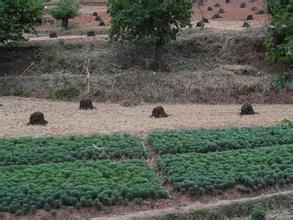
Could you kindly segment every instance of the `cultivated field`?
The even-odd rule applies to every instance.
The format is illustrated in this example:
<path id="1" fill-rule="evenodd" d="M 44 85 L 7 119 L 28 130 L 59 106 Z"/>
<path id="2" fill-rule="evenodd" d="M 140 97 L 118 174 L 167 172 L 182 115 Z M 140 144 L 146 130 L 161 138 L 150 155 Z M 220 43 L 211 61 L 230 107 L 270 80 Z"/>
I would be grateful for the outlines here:
<path id="1" fill-rule="evenodd" d="M 196 26 L 202 15 L 197 5 L 193 8 L 192 26 L 179 32 L 177 41 L 171 42 L 162 48 L 160 71 L 152 69 L 153 48 L 144 46 L 118 44 L 109 42 L 107 34 L 111 24 L 106 4 L 89 2 L 81 5 L 81 15 L 69 21 L 69 29 L 65 29 L 46 12 L 45 22 L 36 28 L 38 35 L 29 34 L 25 36 L 28 41 L 15 44 L 13 48 L 6 45 L 0 45 L 0 220 L 79 220 L 83 219 L 102 220 L 201 220 L 244 219 L 263 220 L 259 216 L 274 220 L 293 219 L 293 83 L 284 84 L 284 88 L 277 87 L 276 78 L 283 69 L 281 64 L 268 60 L 264 43 L 268 23 L 271 19 L 264 0 L 206 0 L 203 9 L 203 17 L 208 19 L 204 29 Z M 93 12 L 98 13 L 105 23 L 101 26 Z M 57 32 L 58 38 L 49 38 L 50 32 Z M 97 35 L 91 38 L 86 35 L 91 30 Z M 217 12 L 223 18 L 211 19 Z M 245 21 L 249 23 L 250 28 L 241 27 Z M 253 20 L 247 20 L 247 15 L 252 15 Z M 47 7 L 51 7 L 56 3 L 49 3 Z"/>

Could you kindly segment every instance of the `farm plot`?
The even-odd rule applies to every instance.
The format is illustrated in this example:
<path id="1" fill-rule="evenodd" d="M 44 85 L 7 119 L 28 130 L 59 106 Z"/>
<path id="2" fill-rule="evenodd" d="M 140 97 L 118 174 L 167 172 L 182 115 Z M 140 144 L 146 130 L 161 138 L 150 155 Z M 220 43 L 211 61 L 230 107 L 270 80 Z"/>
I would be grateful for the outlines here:
<path id="1" fill-rule="evenodd" d="M 62 162 L 80 160 L 116 159 L 123 158 L 138 159 L 146 157 L 146 152 L 144 149 L 142 144 L 138 138 L 130 135 L 112 135 L 110 136 L 98 136 L 84 137 L 80 136 L 64 137 L 23 138 L 7 139 L 0 139 L 0 165 L 9 165 L 32 164 L 55 162 Z"/>
<path id="2" fill-rule="evenodd" d="M 160 185 L 153 172 L 143 161 L 135 160 L 120 162 L 116 162 L 105 160 L 101 161 L 83 161 L 49 164 L 10 166 L 4 166 L 0 167 L 0 212 L 10 212 L 18 214 L 22 214 L 42 208 L 47 210 L 59 208 L 66 206 L 72 206 L 76 208 L 85 207 L 98 207 L 119 204 L 123 204 L 136 198 L 144 199 L 149 198 L 158 199 L 167 197 L 167 193 Z"/>
<path id="3" fill-rule="evenodd" d="M 236 186 L 236 189 L 242 192 L 249 192 L 259 190 L 263 188 L 277 184 L 286 184 L 292 182 L 293 178 L 293 144 L 289 145 L 266 147 L 250 149 L 232 150 L 220 152 L 214 152 L 205 154 L 193 153 L 180 154 L 170 155 L 172 154 L 165 155 L 157 162 L 162 173 L 166 175 L 166 179 L 173 185 L 175 189 L 182 192 L 194 194 L 213 193 L 220 193 L 225 190 Z"/>
<path id="4" fill-rule="evenodd" d="M 279 127 L 269 127 L 247 128 L 232 128 L 224 129 L 204 130 L 182 131 L 178 131 L 156 132 L 151 134 L 148 139 L 156 151 L 161 155 L 167 154 L 184 153 L 192 152 L 203 153 L 218 151 L 222 151 L 234 149 L 254 148 L 258 147 L 278 145 L 289 144 L 293 144 L 293 129 L 286 127 L 277 126 Z"/>

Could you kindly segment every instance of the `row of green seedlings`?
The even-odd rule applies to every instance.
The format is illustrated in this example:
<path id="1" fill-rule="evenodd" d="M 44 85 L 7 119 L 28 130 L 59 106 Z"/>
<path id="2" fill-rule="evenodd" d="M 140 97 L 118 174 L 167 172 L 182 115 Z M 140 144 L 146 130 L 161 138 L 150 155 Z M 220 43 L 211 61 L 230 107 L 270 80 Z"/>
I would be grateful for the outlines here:
<path id="1" fill-rule="evenodd" d="M 78 209 L 82 207 L 94 207 L 99 209 L 103 206 L 128 204 L 131 201 L 138 202 L 147 199 L 158 199 L 167 198 L 168 194 L 160 184 L 153 171 L 148 167 L 146 163 L 140 160 L 132 160 L 120 162 L 105 160 L 99 161 L 81 161 L 62 163 L 19 166 L 8 166 L 0 167 L 0 212 L 6 212 L 15 213 L 19 215 L 30 213 L 34 213 L 37 209 L 43 209 L 47 210 L 63 208 L 69 206 Z"/>
<path id="2" fill-rule="evenodd" d="M 60 162 L 72 162 L 78 160 L 89 160 L 112 159 L 139 159 L 147 157 L 147 152 L 139 138 L 127 134 L 123 135 L 114 135 L 96 136 L 85 137 L 81 136 L 63 137 L 22 138 L 8 139 L 0 139 L 0 166 L 28 164 L 53 163 Z"/>
<path id="3" fill-rule="evenodd" d="M 284 185 L 292 183 L 293 179 L 293 144 L 287 145 L 257 148 L 251 149 L 233 150 L 203 154 L 196 153 L 174 154 L 176 155 L 167 154 L 157 161 L 158 166 L 163 175 L 166 177 L 166 181 L 171 183 L 177 191 L 194 195 L 200 195 L 208 193 L 222 193 L 228 189 L 235 188 L 241 192 L 249 193 L 253 191 L 257 191 L 270 186 L 279 185 Z"/>
<path id="4" fill-rule="evenodd" d="M 277 126 L 273 127 L 240 128 L 215 129 L 209 130 L 204 129 L 200 130 L 156 132 L 152 133 L 148 138 L 149 143 L 153 146 L 156 152 L 161 155 L 170 154 L 194 152 L 199 153 L 206 153 L 216 151 L 222 151 L 236 149 L 255 148 L 260 147 L 289 144 L 293 144 L 293 129 L 288 126 Z"/>
<path id="5" fill-rule="evenodd" d="M 21 138 L 5 139 L 0 139 L 0 163 L 2 166 L 9 165 L 32 164 L 62 162 L 80 160 L 120 159 L 126 158 L 129 159 L 137 159 L 146 158 L 148 154 L 142 143 L 142 140 L 135 136 L 124 134 L 126 135 L 111 135 L 84 137 L 80 136 L 64 137 Z M 275 126 L 277 127 L 243 128 L 236 128 L 208 130 L 180 131 L 154 132 L 147 139 L 154 148 L 159 155 L 194 152 L 197 153 L 204 153 L 216 151 L 223 151 L 235 149 L 245 149 L 262 147 L 278 145 L 293 144 L 293 129 L 286 126 Z"/>

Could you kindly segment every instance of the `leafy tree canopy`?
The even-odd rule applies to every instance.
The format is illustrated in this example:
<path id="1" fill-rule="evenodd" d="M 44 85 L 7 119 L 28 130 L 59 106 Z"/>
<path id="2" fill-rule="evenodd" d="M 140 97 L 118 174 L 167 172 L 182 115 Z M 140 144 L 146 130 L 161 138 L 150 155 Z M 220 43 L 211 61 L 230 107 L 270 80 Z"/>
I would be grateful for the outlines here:
<path id="1" fill-rule="evenodd" d="M 62 22 L 62 26 L 66 28 L 68 27 L 68 20 L 75 17 L 79 15 L 79 6 L 72 0 L 60 0 L 57 5 L 57 6 L 49 10 L 49 12 L 55 19 L 63 21 Z"/>
<path id="2" fill-rule="evenodd" d="M 175 40 L 177 34 L 181 29 L 190 25 L 190 20 L 192 12 L 192 8 L 193 0 L 109 0 L 109 12 L 112 18 L 111 23 L 111 28 L 109 34 L 111 40 L 126 42 L 130 41 L 134 42 L 150 44 L 161 46 L 165 44 L 171 40 Z"/>
<path id="3" fill-rule="evenodd" d="M 42 18 L 42 12 L 43 6 L 41 0 L 0 0 L 0 43 L 4 43 L 8 42 L 19 41 L 23 39 L 23 33 L 29 33 L 34 31 L 34 25 L 40 23 Z"/>

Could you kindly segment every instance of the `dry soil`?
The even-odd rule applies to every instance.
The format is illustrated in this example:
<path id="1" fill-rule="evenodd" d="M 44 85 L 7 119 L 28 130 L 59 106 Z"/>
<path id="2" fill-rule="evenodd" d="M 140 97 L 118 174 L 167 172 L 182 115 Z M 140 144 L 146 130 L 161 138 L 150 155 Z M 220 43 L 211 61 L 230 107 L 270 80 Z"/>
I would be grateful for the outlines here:
<path id="1" fill-rule="evenodd" d="M 120 133 L 129 133 L 143 136 L 154 130 L 185 129 L 211 128 L 257 126 L 266 126 L 279 124 L 285 118 L 293 120 L 293 105 L 255 105 L 255 111 L 259 113 L 253 116 L 239 116 L 241 105 L 205 105 L 189 104 L 185 105 L 167 104 L 161 104 L 170 115 L 168 118 L 156 119 L 150 117 L 153 107 L 158 106 L 148 104 L 131 107 L 123 107 L 118 104 L 102 104 L 94 103 L 96 110 L 86 111 L 79 110 L 79 104 L 76 102 L 61 102 L 38 99 L 9 97 L 0 97 L 0 137 L 27 136 L 39 136 L 80 135 Z M 44 112 L 45 118 L 49 122 L 46 127 L 32 126 L 27 126 L 30 114 L 36 111 Z"/>

